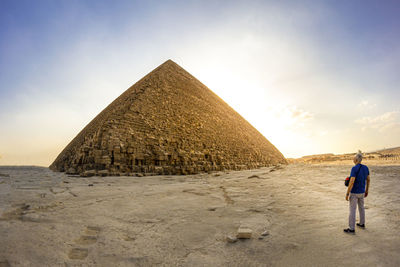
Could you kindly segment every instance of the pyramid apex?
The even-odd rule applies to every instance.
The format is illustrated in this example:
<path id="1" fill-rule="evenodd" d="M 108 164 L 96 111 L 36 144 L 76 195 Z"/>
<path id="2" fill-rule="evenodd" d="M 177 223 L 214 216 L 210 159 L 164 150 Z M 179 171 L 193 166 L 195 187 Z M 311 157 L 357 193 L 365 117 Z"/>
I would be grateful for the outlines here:
<path id="1" fill-rule="evenodd" d="M 165 69 L 163 70 L 172 69 L 174 70 L 181 69 L 183 68 L 177 64 L 177 63 L 170 59 L 167 60 L 156 68 L 157 69 Z"/>
<path id="2" fill-rule="evenodd" d="M 172 60 L 170 59 L 167 60 L 161 65 L 172 65 L 170 64 L 175 65 L 179 65 Z"/>

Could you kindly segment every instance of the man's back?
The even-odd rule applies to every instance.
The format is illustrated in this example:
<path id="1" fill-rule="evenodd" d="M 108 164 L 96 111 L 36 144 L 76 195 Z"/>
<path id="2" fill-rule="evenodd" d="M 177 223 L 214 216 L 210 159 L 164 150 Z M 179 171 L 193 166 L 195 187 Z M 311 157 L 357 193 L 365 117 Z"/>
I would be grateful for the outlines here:
<path id="1" fill-rule="evenodd" d="M 366 180 L 368 175 L 369 175 L 369 170 L 367 166 L 365 165 L 358 164 L 353 167 L 352 168 L 351 172 L 350 177 L 356 177 L 351 193 L 365 193 Z M 357 178 L 356 176 L 357 174 Z"/>

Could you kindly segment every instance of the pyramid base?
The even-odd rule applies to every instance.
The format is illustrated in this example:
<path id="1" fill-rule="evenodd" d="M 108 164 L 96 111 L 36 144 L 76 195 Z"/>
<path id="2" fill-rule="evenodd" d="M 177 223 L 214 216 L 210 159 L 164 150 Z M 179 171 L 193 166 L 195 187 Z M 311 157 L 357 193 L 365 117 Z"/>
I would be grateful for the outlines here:
<path id="1" fill-rule="evenodd" d="M 242 164 L 234 164 L 195 166 L 197 165 L 181 166 L 161 166 L 147 165 L 128 167 L 119 165 L 107 166 L 100 164 L 95 164 L 75 165 L 70 167 L 66 166 L 58 168 L 50 167 L 53 171 L 67 172 L 65 174 L 74 175 L 79 175 L 84 177 L 97 176 L 140 176 L 147 175 L 145 176 L 156 175 L 189 175 L 203 173 L 208 173 L 220 171 L 236 171 L 254 169 L 265 167 L 287 164 L 286 162 L 278 162 L 274 164 L 268 163 L 260 164 L 262 163 Z"/>

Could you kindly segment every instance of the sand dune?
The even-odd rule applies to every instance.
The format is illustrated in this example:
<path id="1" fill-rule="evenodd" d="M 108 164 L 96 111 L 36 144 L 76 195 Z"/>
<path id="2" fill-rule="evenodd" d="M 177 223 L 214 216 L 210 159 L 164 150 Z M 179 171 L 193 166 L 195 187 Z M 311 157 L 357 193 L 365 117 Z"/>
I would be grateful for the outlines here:
<path id="1" fill-rule="evenodd" d="M 186 176 L 102 177 L 81 178 L 53 172 L 46 168 L 34 167 L 0 167 L 0 266 L 150 266 L 154 265 L 175 266 L 337 266 L 363 264 L 367 266 L 400 266 L 400 240 L 399 236 L 400 202 L 399 164 L 383 165 L 370 164 L 372 179 L 370 194 L 366 200 L 367 229 L 356 231 L 356 235 L 347 235 L 341 230 L 347 226 L 348 204 L 345 200 L 345 188 L 342 180 L 348 175 L 351 165 L 342 162 L 338 164 L 294 164 L 282 167 Z M 226 237 L 235 234 L 239 226 L 250 228 L 253 232 L 251 239 L 228 243 Z M 266 236 L 260 235 L 267 230 Z"/>

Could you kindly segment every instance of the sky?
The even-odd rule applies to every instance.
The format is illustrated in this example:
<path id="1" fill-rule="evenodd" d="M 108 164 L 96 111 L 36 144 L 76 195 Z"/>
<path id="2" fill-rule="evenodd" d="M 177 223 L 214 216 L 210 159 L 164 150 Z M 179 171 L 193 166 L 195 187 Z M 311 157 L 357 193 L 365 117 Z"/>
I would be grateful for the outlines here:
<path id="1" fill-rule="evenodd" d="M 256 128 L 287 157 L 299 157 L 310 154 L 355 152 L 359 149 L 366 152 L 400 145 L 400 15 L 400 1 L 351 1 L 308 0 L 286 1 L 135 1 L 108 0 L 77 1 L 71 0 L 45 1 L 1 0 L 0 8 L 0 165 L 50 165 L 63 148 L 102 110 L 129 87 L 166 60 L 171 59 L 188 71 L 218 95 Z"/>

